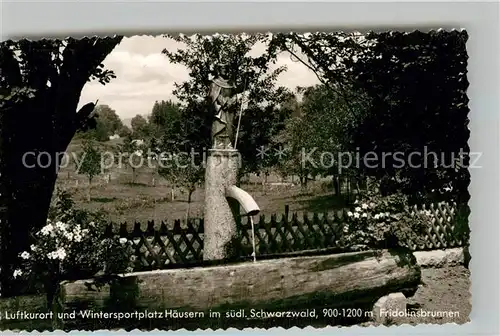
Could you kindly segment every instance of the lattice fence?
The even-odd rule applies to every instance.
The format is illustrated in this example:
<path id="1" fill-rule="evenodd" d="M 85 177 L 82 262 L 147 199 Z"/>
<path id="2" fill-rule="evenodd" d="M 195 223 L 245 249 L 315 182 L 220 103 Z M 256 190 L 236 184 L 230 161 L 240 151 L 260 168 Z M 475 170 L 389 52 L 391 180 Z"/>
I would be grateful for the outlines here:
<path id="1" fill-rule="evenodd" d="M 347 215 L 341 211 L 322 214 L 312 213 L 300 216 L 296 213 L 290 214 L 286 206 L 285 214 L 281 215 L 274 215 L 269 218 L 260 215 L 258 222 L 254 223 L 257 256 L 267 256 L 276 254 L 300 252 L 306 250 L 333 249 L 337 248 L 336 241 L 341 237 L 343 225 L 348 219 Z M 199 263 L 203 260 L 203 240 L 204 236 L 202 219 L 195 219 L 182 226 L 180 219 L 174 222 L 173 228 L 169 229 L 166 223 L 162 222 L 157 229 L 153 221 L 148 222 L 146 230 L 142 230 L 139 223 L 135 223 L 134 229 L 129 233 L 126 223 L 120 225 L 118 236 L 132 240 L 136 248 L 137 263 L 136 270 L 156 269 L 167 268 Z M 412 209 L 412 216 L 419 216 L 421 210 L 426 210 L 433 215 L 425 238 L 425 244 L 418 246 L 409 242 L 414 250 L 424 250 L 450 247 L 463 246 L 466 240 L 466 236 L 457 234 L 457 215 L 458 209 L 456 205 L 450 206 L 442 204 Z M 250 257 L 252 250 L 252 230 L 250 220 L 245 217 L 239 225 L 240 239 L 237 246 L 239 254 L 242 259 Z M 106 234 L 114 234 L 112 225 L 108 225 Z"/>

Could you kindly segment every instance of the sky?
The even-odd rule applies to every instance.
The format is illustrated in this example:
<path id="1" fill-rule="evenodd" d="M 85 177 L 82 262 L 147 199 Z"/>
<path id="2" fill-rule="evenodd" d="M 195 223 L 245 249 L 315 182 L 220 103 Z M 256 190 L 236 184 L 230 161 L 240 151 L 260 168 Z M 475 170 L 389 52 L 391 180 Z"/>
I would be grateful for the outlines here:
<path id="1" fill-rule="evenodd" d="M 98 104 L 105 104 L 114 109 L 121 119 L 129 119 L 138 114 L 145 115 L 150 114 L 155 101 L 168 100 L 173 98 L 172 92 L 174 87 L 174 83 L 181 83 L 189 78 L 188 71 L 184 66 L 170 63 L 167 57 L 160 52 L 165 48 L 171 50 L 180 49 L 182 45 L 170 39 L 164 37 L 140 36 L 135 36 L 124 39 L 107 57 L 104 61 L 106 68 L 114 71 L 117 77 L 104 86 L 95 81 L 86 84 L 81 94 L 79 106 L 99 100 Z M 289 54 L 280 54 L 276 66 L 287 65 L 287 71 L 281 74 L 276 84 L 294 89 L 298 86 L 309 86 L 319 83 L 316 75 L 300 62 L 294 62 L 290 59 Z M 256 46 L 251 53 L 258 53 L 264 51 L 263 46 Z"/>

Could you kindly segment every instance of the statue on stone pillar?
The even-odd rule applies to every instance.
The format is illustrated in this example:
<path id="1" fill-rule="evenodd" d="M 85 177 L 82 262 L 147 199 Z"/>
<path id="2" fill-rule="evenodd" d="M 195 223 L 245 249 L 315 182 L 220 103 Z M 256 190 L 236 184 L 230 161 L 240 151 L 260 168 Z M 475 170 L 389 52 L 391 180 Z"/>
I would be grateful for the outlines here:
<path id="1" fill-rule="evenodd" d="M 234 138 L 234 124 L 235 108 L 234 104 L 236 99 L 235 86 L 230 83 L 224 71 L 220 76 L 212 81 L 210 92 L 210 96 L 212 100 L 215 112 L 214 120 L 212 124 L 212 148 L 231 149 Z"/>

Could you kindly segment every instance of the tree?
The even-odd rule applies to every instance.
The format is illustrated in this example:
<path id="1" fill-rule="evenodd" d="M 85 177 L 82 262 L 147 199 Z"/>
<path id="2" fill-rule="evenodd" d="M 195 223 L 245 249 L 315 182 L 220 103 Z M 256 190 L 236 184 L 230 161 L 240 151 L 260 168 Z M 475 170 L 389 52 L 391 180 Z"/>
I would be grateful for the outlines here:
<path id="1" fill-rule="evenodd" d="M 368 152 L 385 161 L 373 168 L 363 163 L 361 167 L 368 174 L 387 181 L 387 193 L 402 190 L 405 194 L 425 196 L 444 185 L 453 184 L 455 200 L 467 201 L 469 195 L 467 189 L 470 179 L 468 171 L 468 112 L 466 92 L 468 84 L 466 77 L 467 55 L 465 45 L 468 37 L 466 32 L 431 31 L 427 33 L 417 31 L 410 33 L 391 32 L 363 34 L 351 33 L 279 34 L 273 42 L 282 50 L 288 50 L 313 71 L 328 89 L 339 94 L 350 109 L 351 102 L 343 93 L 359 90 L 365 93 L 370 103 L 362 120 L 351 128 L 352 146 L 363 158 Z M 437 153 L 437 159 L 427 157 L 425 151 Z M 395 155 L 383 155 L 399 153 L 406 156 L 402 161 Z M 410 165 L 408 156 L 412 153 L 420 153 L 413 157 Z M 299 48 L 305 57 L 300 57 L 294 48 Z M 431 167 L 426 161 L 432 161 Z"/>
<path id="2" fill-rule="evenodd" d="M 404 165 L 399 167 L 394 156 L 388 158 L 383 169 L 379 167 L 365 169 L 375 176 L 388 176 L 387 181 L 397 190 L 401 190 L 408 194 L 424 197 L 446 185 L 452 185 L 453 191 L 446 196 L 460 202 L 467 202 L 469 198 L 468 188 L 470 177 L 467 167 L 469 148 L 467 143 L 470 133 L 467 127 L 469 120 L 467 116 L 469 111 L 466 92 L 468 85 L 466 74 L 467 59 L 466 44 L 468 37 L 467 32 L 457 32 L 431 31 L 426 33 L 416 31 L 412 33 L 389 33 L 371 34 L 366 37 L 374 41 L 366 54 L 353 68 L 357 76 L 357 82 L 372 98 L 373 103 L 368 116 L 356 130 L 353 142 L 360 147 L 361 153 L 372 152 L 379 154 L 383 152 L 400 152 L 405 154 Z M 410 153 L 419 153 L 410 158 Z"/>
<path id="3" fill-rule="evenodd" d="M 149 136 L 150 132 L 148 122 L 144 116 L 140 115 L 136 115 L 131 121 L 132 132 L 136 138 L 137 137 L 143 138 Z"/>
<path id="4" fill-rule="evenodd" d="M 5 41 L 0 43 L 0 107 L 2 118 L 2 155 L 3 167 L 2 176 L 8 177 L 8 183 L 4 186 L 7 203 L 7 224 L 2 224 L 2 262 L 2 294 L 8 296 L 15 292 L 12 274 L 19 253 L 27 248 L 29 231 L 33 229 L 41 228 L 45 223 L 58 172 L 58 153 L 64 152 L 78 128 L 96 126 L 93 117 L 94 103 L 88 103 L 77 111 L 81 91 L 88 81 L 97 80 L 104 85 L 115 77 L 112 71 L 104 69 L 102 62 L 121 40 L 121 36 L 104 38 L 95 37 L 79 39 L 70 38 L 63 40 L 46 39 L 35 41 L 31 40 Z M 32 153 L 34 158 L 41 155 L 48 159 L 42 165 L 33 163 L 29 158 L 23 162 L 26 153 Z"/>
<path id="5" fill-rule="evenodd" d="M 123 125 L 118 131 L 118 135 L 123 138 L 128 137 L 132 135 L 132 130 L 128 127 L 125 125 Z"/>
<path id="6" fill-rule="evenodd" d="M 108 105 L 97 105 L 94 111 L 96 118 L 96 128 L 88 130 L 83 134 L 87 137 L 99 141 L 108 141 L 110 136 L 115 134 L 119 132 L 124 126 L 121 120 L 117 114 L 115 110 L 111 109 Z"/>
<path id="7" fill-rule="evenodd" d="M 79 175 L 80 174 L 86 175 L 88 179 L 88 201 L 91 202 L 91 186 L 93 178 L 101 173 L 101 154 L 98 148 L 92 140 L 86 140 L 83 144 L 83 152 L 80 158 L 80 167 L 78 171 Z"/>
<path id="8" fill-rule="evenodd" d="M 132 171 L 132 179 L 131 183 L 134 184 L 136 183 L 136 177 L 137 169 L 143 165 L 144 161 L 144 148 L 145 148 L 144 144 L 140 142 L 141 140 L 136 139 L 132 139 L 132 137 L 126 137 L 121 147 L 121 153 L 120 157 L 125 158 L 126 160 L 126 164 L 131 167 Z"/>
<path id="9" fill-rule="evenodd" d="M 200 159 L 195 157 L 196 153 L 192 152 L 193 153 L 182 153 L 176 152 L 165 154 L 167 155 L 159 159 L 163 161 L 159 169 L 159 174 L 168 181 L 169 181 L 173 187 L 186 189 L 188 196 L 188 207 L 186 211 L 186 221 L 188 221 L 190 217 L 190 212 L 192 200 L 192 196 L 198 187 L 200 187 L 204 179 L 205 170 L 202 164 L 197 162 Z"/>
<path id="10" fill-rule="evenodd" d="M 198 34 L 189 37 L 181 34 L 175 37 L 168 37 L 187 46 L 176 51 L 162 50 L 170 62 L 185 65 L 190 71 L 190 79 L 185 82 L 175 84 L 174 96 L 182 103 L 181 121 L 183 133 L 178 140 L 182 142 L 182 146 L 188 147 L 198 153 L 211 147 L 210 138 L 210 132 L 213 119 L 213 107 L 208 96 L 211 80 L 221 74 L 222 70 L 226 71 L 235 87 L 235 93 L 247 92 L 248 104 L 246 108 L 238 104 L 232 108 L 236 109 L 236 117 L 241 112 L 241 121 L 239 131 L 237 148 L 241 151 L 243 170 L 248 171 L 254 170 L 261 166 L 262 162 L 258 162 L 258 151 L 261 146 L 271 146 L 271 140 L 283 126 L 281 110 L 274 107 L 287 97 L 289 93 L 284 87 L 276 87 L 276 79 L 287 67 L 271 68 L 277 57 L 277 53 L 270 45 L 262 54 L 254 56 L 249 52 L 258 44 L 268 44 L 270 40 L 268 35 L 264 34 L 246 35 L 248 34 L 202 36 Z M 238 116 L 233 120 L 235 130 L 238 125 Z"/>
<path id="11" fill-rule="evenodd" d="M 168 136 L 176 132 L 180 121 L 181 111 L 181 107 L 179 103 L 175 103 L 170 100 L 166 101 L 159 101 L 161 102 L 156 101 L 153 106 L 152 113 L 148 117 L 148 121 L 152 134 L 150 135 L 157 137 Z"/>

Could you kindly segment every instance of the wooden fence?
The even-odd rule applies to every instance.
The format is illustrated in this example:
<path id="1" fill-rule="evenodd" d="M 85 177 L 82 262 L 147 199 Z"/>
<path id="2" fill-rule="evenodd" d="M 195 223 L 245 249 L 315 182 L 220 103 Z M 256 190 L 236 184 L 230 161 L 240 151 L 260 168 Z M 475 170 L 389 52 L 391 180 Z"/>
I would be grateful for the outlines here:
<path id="1" fill-rule="evenodd" d="M 290 214 L 286 206 L 285 214 L 279 216 L 274 215 L 269 218 L 262 216 L 254 223 L 257 257 L 276 255 L 311 250 L 329 249 L 334 250 L 338 247 L 336 243 L 342 234 L 342 229 L 346 221 L 350 220 L 344 211 L 321 214 L 305 214 L 301 217 L 296 213 Z M 169 229 L 163 221 L 158 229 L 153 221 L 148 222 L 146 230 L 142 230 L 140 223 L 135 223 L 134 229 L 129 233 L 126 223 L 120 225 L 118 232 L 114 232 L 113 226 L 109 224 L 106 234 L 111 235 L 115 234 L 133 241 L 136 251 L 137 261 L 136 270 L 159 269 L 199 263 L 203 260 L 203 246 L 204 232 L 202 219 L 195 219 L 182 226 L 180 220 L 175 221 L 173 227 Z M 430 211 L 433 215 L 434 219 L 429 222 L 429 227 L 424 238 L 425 243 L 419 246 L 409 242 L 413 250 L 424 250 L 463 246 L 465 241 L 457 238 L 457 206 L 439 205 L 432 205 L 428 208 L 419 208 L 415 207 L 412 211 L 412 216 L 418 216 L 421 209 Z M 241 259 L 249 258 L 252 253 L 252 232 L 251 223 L 245 217 L 239 224 L 239 237 L 236 243 L 237 250 Z"/>

